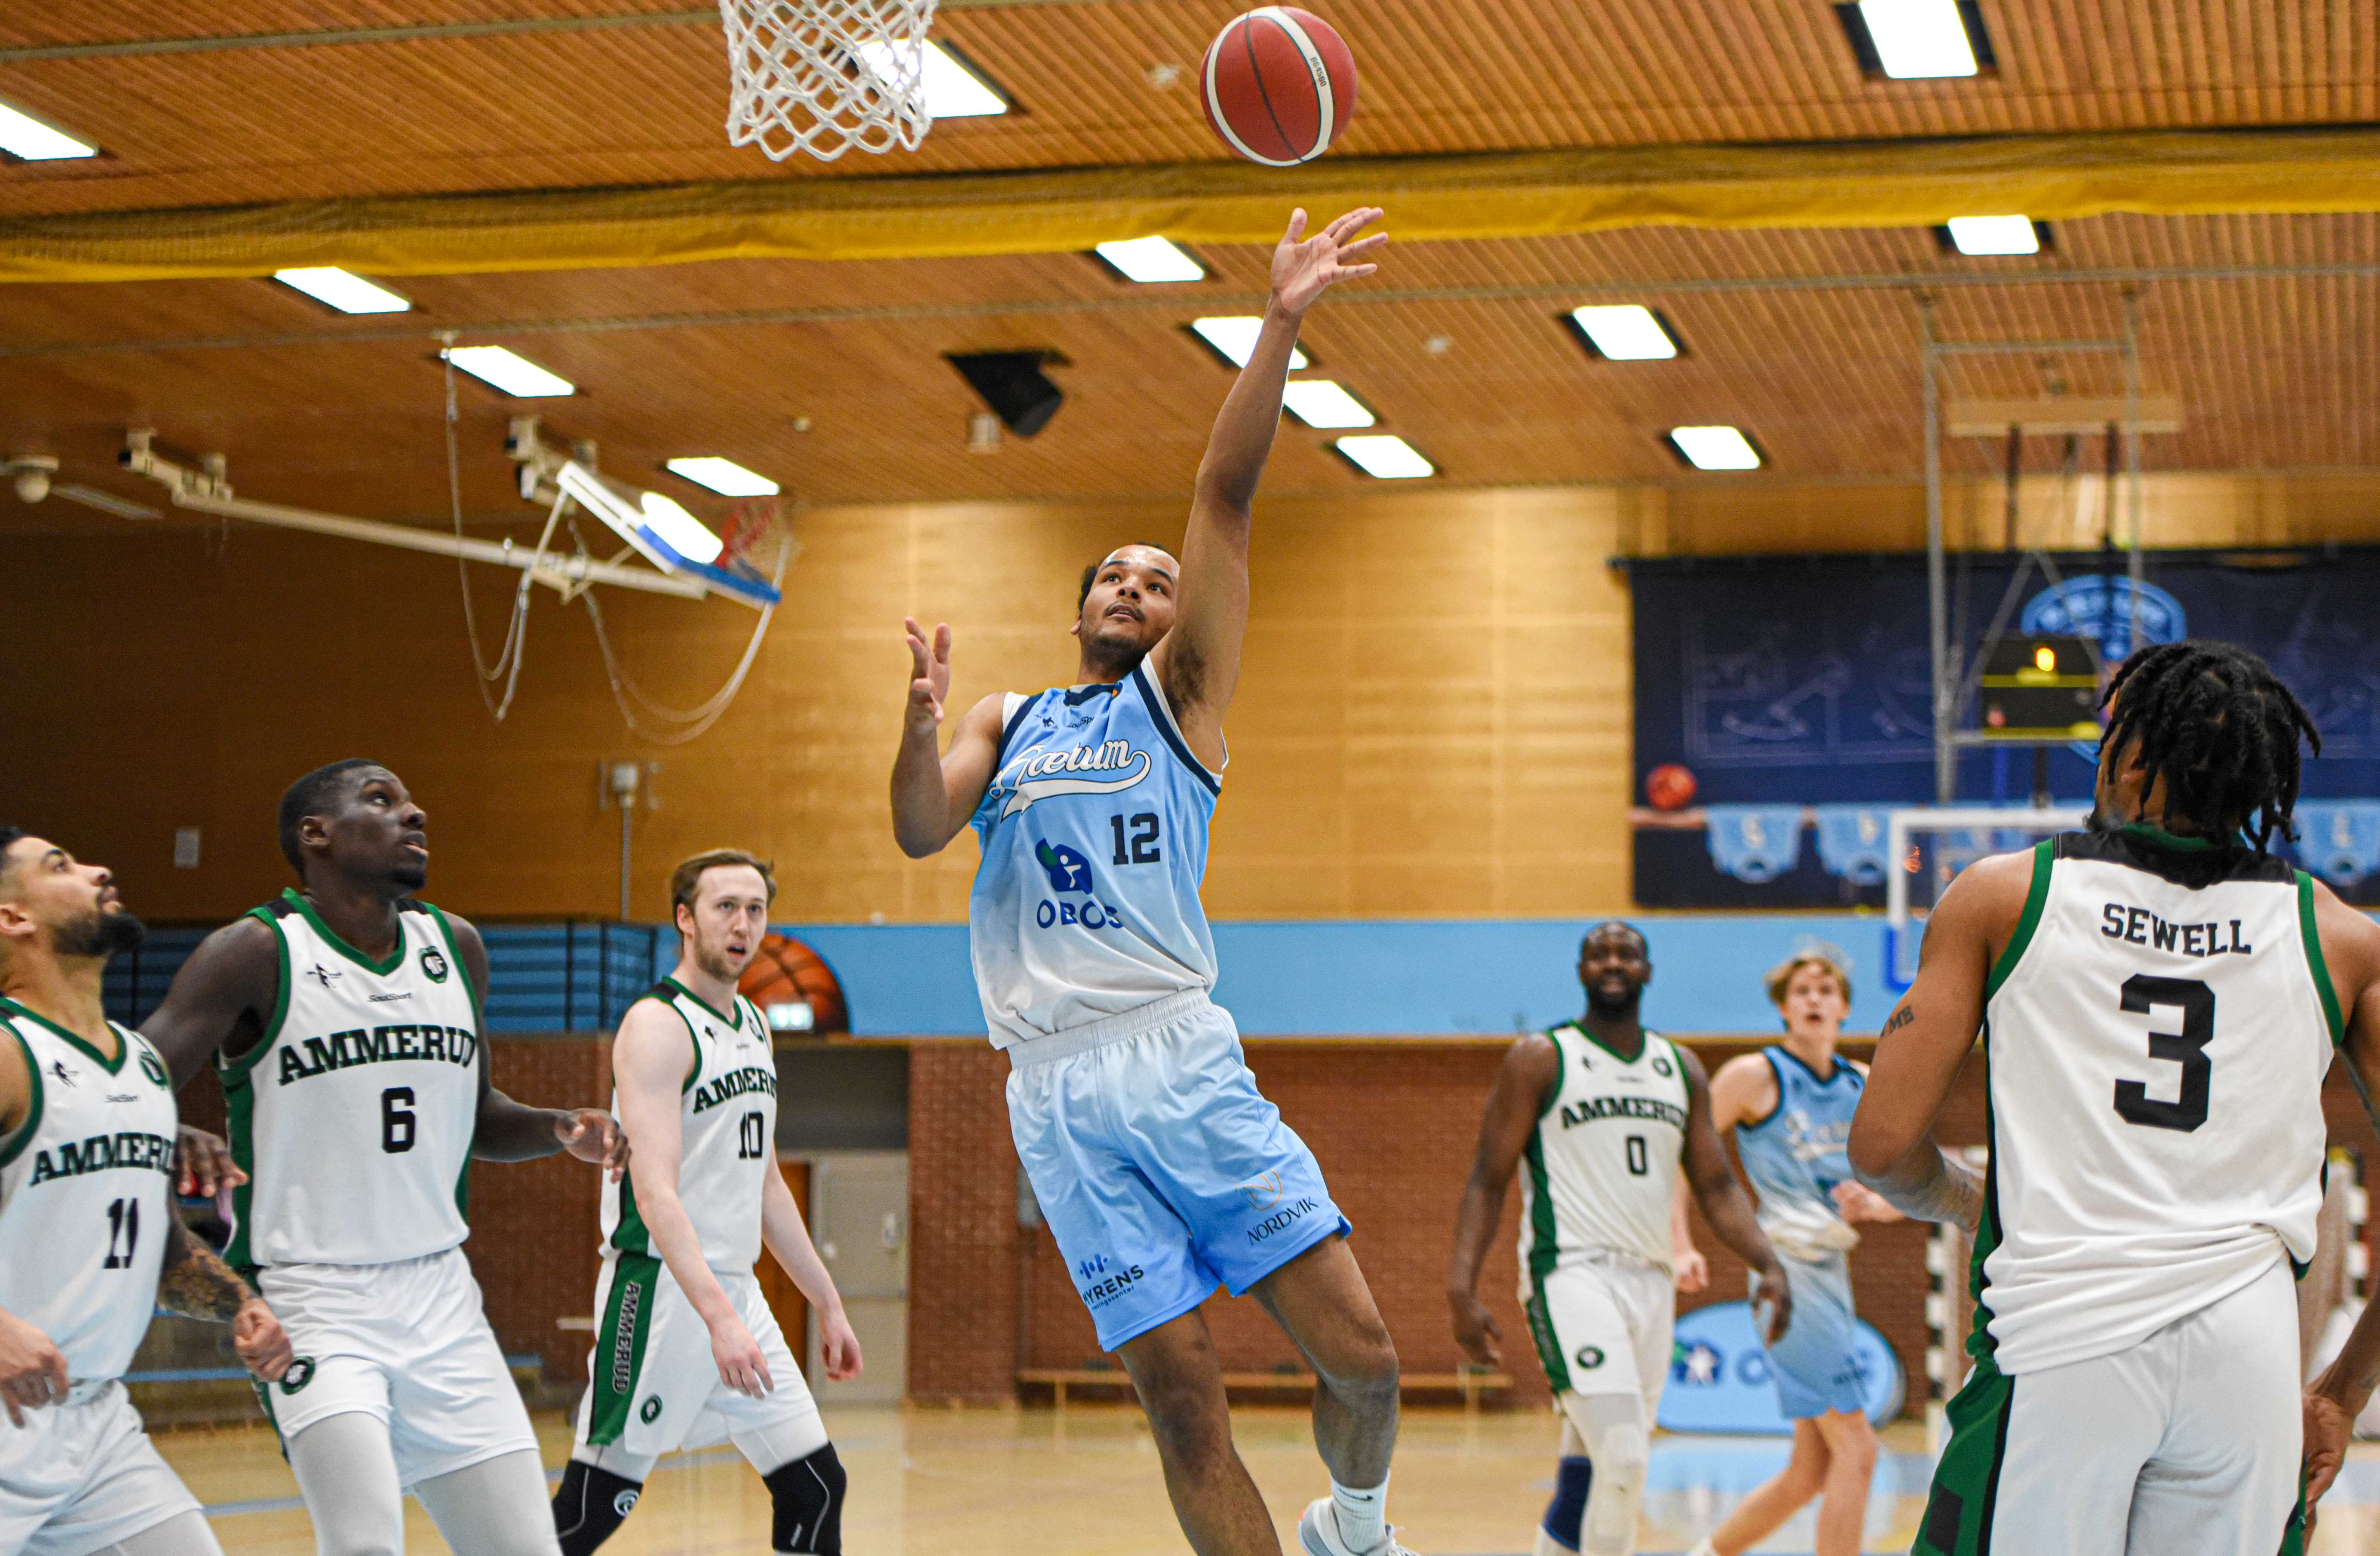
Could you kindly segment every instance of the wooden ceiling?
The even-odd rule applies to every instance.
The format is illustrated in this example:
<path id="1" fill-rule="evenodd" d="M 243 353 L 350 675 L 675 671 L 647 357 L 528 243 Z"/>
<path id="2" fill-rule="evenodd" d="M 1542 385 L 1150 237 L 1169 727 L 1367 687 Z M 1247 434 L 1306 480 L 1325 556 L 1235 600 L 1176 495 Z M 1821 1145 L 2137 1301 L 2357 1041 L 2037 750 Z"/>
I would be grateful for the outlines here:
<path id="1" fill-rule="evenodd" d="M 443 518 L 445 494 L 436 331 L 509 345 L 582 385 L 570 400 L 512 403 L 466 381 L 460 426 L 467 507 L 488 519 L 516 513 L 500 445 L 507 415 L 536 409 L 558 433 L 599 439 L 606 468 L 643 480 L 671 454 L 728 454 L 815 502 L 1137 495 L 1184 491 L 1229 373 L 1180 328 L 1199 312 L 1245 310 L 1263 288 L 1262 249 L 1209 248 L 1208 283 L 1131 287 L 1083 255 L 843 262 L 741 261 L 646 269 L 406 278 L 411 314 L 347 321 L 268 280 L 0 286 L 0 453 L 55 453 L 72 479 L 152 502 L 156 492 L 112 471 L 125 427 L 149 426 L 187 453 L 225 452 L 241 494 L 358 514 Z M 2181 399 L 2185 430 L 2146 442 L 2152 469 L 2380 468 L 2380 216 L 2143 216 L 2063 222 L 2041 257 L 1982 261 L 1944 254 L 1927 230 L 1622 231 L 1566 237 L 1391 246 L 1380 276 L 1318 309 L 1306 331 L 1318 371 L 1344 382 L 1460 484 L 1689 480 L 1658 437 L 1677 422 L 1739 422 L 1769 456 L 1763 480 L 1910 480 L 1920 467 L 1917 290 L 1931 288 L 1947 338 L 2107 336 L 2137 287 L 2144 391 Z M 684 24 L 499 37 L 20 61 L 7 51 L 53 45 L 633 12 L 629 0 L 216 0 L 152 17 L 111 0 L 58 0 L 0 16 L 0 96 L 102 141 L 103 159 L 0 166 L 0 215 L 179 208 L 300 198 L 1206 160 L 1220 156 L 1187 80 L 1153 86 L 1149 66 L 1192 66 L 1233 0 L 965 6 L 937 24 L 1026 110 L 1001 119 L 942 122 L 916 157 L 774 164 L 723 141 L 724 67 L 716 28 Z M 1864 79 L 1829 5 L 1805 0 L 1352 0 L 1330 8 L 1364 66 L 1363 105 L 1342 151 L 1370 155 L 1548 146 L 1822 140 L 2380 121 L 2380 18 L 2367 4 L 1985 0 L 1998 71 L 1969 81 Z M 963 446 L 973 397 L 941 356 L 991 347 L 1054 349 L 1069 404 L 1042 435 L 981 456 Z M 1559 320 L 1569 306 L 1617 299 L 1659 307 L 1688 346 L 1674 363 L 1604 363 L 1583 352 Z M 2023 355 L 1959 363 L 1950 387 L 1980 396 L 2117 393 L 2112 359 Z M 1353 491 L 1371 486 L 1293 420 L 1268 481 L 1272 490 Z M 1952 469 L 1983 474 L 1997 451 L 1960 445 Z"/>

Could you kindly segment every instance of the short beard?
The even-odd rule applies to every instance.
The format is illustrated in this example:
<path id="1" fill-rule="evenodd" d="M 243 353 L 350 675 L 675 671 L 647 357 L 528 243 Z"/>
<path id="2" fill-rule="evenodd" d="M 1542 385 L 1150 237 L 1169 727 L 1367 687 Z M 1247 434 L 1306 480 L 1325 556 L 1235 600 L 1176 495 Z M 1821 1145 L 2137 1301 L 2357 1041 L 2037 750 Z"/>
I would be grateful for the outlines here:
<path id="1" fill-rule="evenodd" d="M 694 950 L 694 958 L 698 967 L 708 976 L 732 987 L 738 983 L 740 975 L 729 966 L 724 952 L 715 953 L 698 943 Z"/>
<path id="2" fill-rule="evenodd" d="M 1619 1017 L 1633 1016 L 1641 1005 L 1642 988 L 1632 990 L 1625 997 L 1615 1000 L 1603 994 L 1591 985 L 1585 990 L 1588 1011 L 1602 1017 Z"/>
<path id="3" fill-rule="evenodd" d="M 1087 634 L 1083 639 L 1083 658 L 1087 665 L 1095 672 L 1109 675 L 1119 681 L 1132 673 L 1147 656 L 1148 649 L 1140 644 L 1122 642 Z"/>
<path id="4" fill-rule="evenodd" d="M 408 893 L 417 892 L 426 885 L 427 876 L 426 866 L 416 864 L 408 864 L 395 868 L 389 873 L 389 878 L 393 883 Z"/>
<path id="5" fill-rule="evenodd" d="M 144 922 L 128 911 L 94 911 L 90 915 L 59 928 L 55 938 L 56 954 L 67 958 L 102 958 L 136 950 L 144 942 L 147 931 Z"/>

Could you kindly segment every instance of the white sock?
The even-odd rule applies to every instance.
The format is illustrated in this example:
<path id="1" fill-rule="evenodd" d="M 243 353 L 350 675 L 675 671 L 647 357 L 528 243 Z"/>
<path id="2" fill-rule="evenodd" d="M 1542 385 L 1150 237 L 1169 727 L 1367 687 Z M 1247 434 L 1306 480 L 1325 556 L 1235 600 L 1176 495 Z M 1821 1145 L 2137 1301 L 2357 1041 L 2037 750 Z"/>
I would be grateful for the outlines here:
<path id="1" fill-rule="evenodd" d="M 1377 1487 L 1366 1489 L 1350 1489 L 1331 1480 L 1331 1493 L 1338 1531 L 1343 1544 L 1351 1552 L 1363 1553 L 1380 1544 L 1386 1536 L 1385 1500 L 1387 1478 Z"/>

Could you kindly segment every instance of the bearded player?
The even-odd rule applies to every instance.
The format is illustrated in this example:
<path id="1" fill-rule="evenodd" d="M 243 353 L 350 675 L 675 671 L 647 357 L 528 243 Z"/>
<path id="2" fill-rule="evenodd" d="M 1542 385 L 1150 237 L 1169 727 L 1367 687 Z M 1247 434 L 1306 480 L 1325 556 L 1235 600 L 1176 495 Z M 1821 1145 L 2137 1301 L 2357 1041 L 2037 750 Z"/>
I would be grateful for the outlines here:
<path id="1" fill-rule="evenodd" d="M 140 1036 L 104 1018 L 101 979 L 110 955 L 140 946 L 145 927 L 123 907 L 108 869 L 80 862 L 46 840 L 0 826 L 0 1397 L 8 1423 L 0 1432 L 0 1550 L 14 1556 L 221 1556 L 198 1503 L 154 1450 L 120 1381 L 156 1309 L 233 1323 L 235 1350 L 262 1380 L 281 1378 L 291 1358 L 287 1339 L 266 1304 L 180 1223 L 173 1203 L 175 1104 L 164 1064 Z"/>
<path id="2" fill-rule="evenodd" d="M 825 1372 L 838 1382 L 859 1375 L 862 1355 L 834 1284 L 814 1247 L 778 1163 L 775 1143 L 777 1075 L 770 1029 L 736 985 L 764 937 L 775 886 L 769 864 L 744 850 L 718 849 L 686 859 L 671 876 L 671 900 L 683 951 L 674 971 L 624 1013 L 612 1052 L 616 1118 L 637 1150 L 634 1167 L 602 1198 L 603 1262 L 594 1301 L 599 1326 L 572 1455 L 552 1508 L 565 1556 L 589 1556 L 623 1523 L 662 1453 L 730 1439 L 762 1477 L 773 1502 L 771 1550 L 839 1556 L 845 1473 L 753 1270 L 764 1245 L 818 1312 Z"/>
<path id="3" fill-rule="evenodd" d="M 402 1551 L 404 1490 L 415 1493 L 455 1549 L 473 1556 L 553 1556 L 557 1545 L 535 1437 L 462 1249 L 469 1160 L 526 1161 L 561 1151 L 619 1170 L 625 1146 L 607 1113 L 526 1108 L 493 1089 L 481 1031 L 488 953 L 471 924 L 415 899 L 428 870 L 427 815 L 386 766 L 359 760 L 336 762 L 298 778 L 280 803 L 281 850 L 303 884 L 202 941 L 143 1028 L 181 1083 L 214 1057 L 226 1096 L 233 1154 L 252 1181 L 236 1189 L 232 1264 L 249 1268 L 288 1331 L 298 1359 L 261 1397 L 281 1436 L 324 1556 Z"/>
<path id="4" fill-rule="evenodd" d="M 914 677 L 891 790 L 896 841 L 912 858 L 934 855 L 972 824 L 983 847 L 970 903 L 972 958 L 993 1042 L 1013 1059 L 1007 1091 L 1014 1144 L 1106 1348 L 1120 1354 L 1149 1418 L 1177 1517 L 1199 1556 L 1275 1556 L 1280 1544 L 1262 1501 L 1232 1446 L 1220 1364 L 1198 1306 L 1220 1285 L 1256 1295 L 1315 1368 L 1315 1435 L 1333 1487 L 1300 1517 L 1299 1538 L 1311 1556 L 1383 1556 L 1400 1550 L 1383 1518 L 1397 1419 L 1397 1360 L 1313 1155 L 1253 1084 L 1231 1018 L 1208 1000 L 1216 961 L 1198 892 L 1226 751 L 1221 725 L 1238 678 L 1247 613 L 1251 504 L 1280 420 L 1283 383 L 1303 315 L 1330 285 L 1376 269 L 1355 261 L 1386 240 L 1355 236 L 1382 213 L 1366 208 L 1344 215 L 1307 240 L 1300 210 L 1272 259 L 1270 297 L 1258 339 L 1223 407 L 1201 465 L 1180 557 L 1150 545 L 1123 546 L 1087 571 L 1073 633 L 1080 642 L 1077 684 L 1029 696 L 989 696 L 963 716 L 946 754 L 937 740 L 950 682 L 948 627 L 908 626 Z"/>

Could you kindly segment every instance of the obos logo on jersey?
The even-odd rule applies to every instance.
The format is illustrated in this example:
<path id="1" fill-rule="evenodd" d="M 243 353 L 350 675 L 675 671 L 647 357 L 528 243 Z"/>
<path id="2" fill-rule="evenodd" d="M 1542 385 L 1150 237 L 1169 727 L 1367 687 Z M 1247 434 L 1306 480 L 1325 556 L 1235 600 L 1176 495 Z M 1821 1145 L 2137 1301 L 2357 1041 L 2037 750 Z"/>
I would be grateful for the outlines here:
<path id="1" fill-rule="evenodd" d="M 1067 845 L 1037 839 L 1034 857 L 1048 877 L 1050 890 L 1061 896 L 1056 900 L 1045 899 L 1036 910 L 1037 924 L 1045 929 L 1062 924 L 1101 929 L 1121 922 L 1120 910 L 1100 904 L 1094 895 L 1095 884 L 1090 863 L 1078 850 Z M 1062 900 L 1068 894 L 1080 894 L 1084 900 L 1079 903 Z"/>

